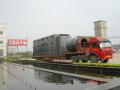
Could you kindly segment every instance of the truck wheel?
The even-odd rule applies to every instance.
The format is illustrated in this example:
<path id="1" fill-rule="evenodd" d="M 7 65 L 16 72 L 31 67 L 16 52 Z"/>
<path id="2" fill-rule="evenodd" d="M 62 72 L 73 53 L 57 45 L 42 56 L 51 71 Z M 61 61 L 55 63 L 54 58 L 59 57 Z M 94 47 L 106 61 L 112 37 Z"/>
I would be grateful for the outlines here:
<path id="1" fill-rule="evenodd" d="M 87 60 L 82 60 L 81 59 L 82 63 L 87 63 L 89 61 Z"/>
<path id="2" fill-rule="evenodd" d="M 75 63 L 79 63 L 79 60 L 74 60 Z"/>
<path id="3" fill-rule="evenodd" d="M 106 59 L 101 62 L 103 63 L 107 63 L 108 61 L 108 59 Z"/>
<path id="4" fill-rule="evenodd" d="M 66 56 L 65 58 L 66 60 L 70 60 L 70 56 Z"/>
<path id="5" fill-rule="evenodd" d="M 79 61 L 76 56 L 72 56 L 71 59 L 73 62 L 78 63 Z"/>
<path id="6" fill-rule="evenodd" d="M 98 57 L 95 55 L 91 55 L 89 58 L 90 62 L 95 63 L 99 62 L 98 61 Z"/>

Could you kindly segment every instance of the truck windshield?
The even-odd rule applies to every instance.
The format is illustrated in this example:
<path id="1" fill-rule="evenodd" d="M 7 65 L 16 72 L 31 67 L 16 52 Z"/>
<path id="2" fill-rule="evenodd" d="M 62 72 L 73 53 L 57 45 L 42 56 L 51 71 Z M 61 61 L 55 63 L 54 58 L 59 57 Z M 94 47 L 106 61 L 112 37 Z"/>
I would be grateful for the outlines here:
<path id="1" fill-rule="evenodd" d="M 111 48 L 112 46 L 111 47 L 111 42 L 109 41 L 101 41 L 100 44 L 100 48 Z"/>

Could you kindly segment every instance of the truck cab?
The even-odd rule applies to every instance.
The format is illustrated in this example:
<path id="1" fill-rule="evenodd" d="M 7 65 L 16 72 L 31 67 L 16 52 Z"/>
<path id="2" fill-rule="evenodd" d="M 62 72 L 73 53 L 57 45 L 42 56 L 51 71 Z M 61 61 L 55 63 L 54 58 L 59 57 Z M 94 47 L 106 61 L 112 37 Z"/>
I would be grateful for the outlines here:
<path id="1" fill-rule="evenodd" d="M 92 37 L 94 38 L 90 38 L 89 43 L 90 44 L 89 47 L 89 60 L 92 62 L 100 61 L 104 63 L 107 63 L 109 59 L 112 59 L 113 55 L 113 50 L 111 44 L 111 43 L 107 38 L 99 37 Z"/>

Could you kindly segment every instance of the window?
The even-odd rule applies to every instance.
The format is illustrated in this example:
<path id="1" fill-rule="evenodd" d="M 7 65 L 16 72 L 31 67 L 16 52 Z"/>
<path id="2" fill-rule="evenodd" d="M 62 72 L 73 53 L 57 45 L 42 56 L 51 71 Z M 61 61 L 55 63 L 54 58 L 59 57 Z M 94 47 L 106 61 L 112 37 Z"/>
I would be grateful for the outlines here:
<path id="1" fill-rule="evenodd" d="M 51 38 L 54 38 L 54 35 L 52 35 Z"/>
<path id="2" fill-rule="evenodd" d="M 0 44 L 3 44 L 3 41 L 0 41 Z"/>
<path id="3" fill-rule="evenodd" d="M 52 45 L 55 43 L 51 42 L 51 46 Z"/>
<path id="4" fill-rule="evenodd" d="M 0 56 L 3 56 L 3 49 L 0 49 Z"/>
<path id="5" fill-rule="evenodd" d="M 100 44 L 100 48 L 111 48 L 112 46 L 111 47 L 111 42 L 109 41 L 101 41 Z"/>
<path id="6" fill-rule="evenodd" d="M 3 31 L 0 31 L 0 34 L 3 34 Z"/>
<path id="7" fill-rule="evenodd" d="M 51 49 L 52 53 L 54 50 L 55 49 Z"/>
<path id="8" fill-rule="evenodd" d="M 98 48 L 98 44 L 95 42 L 91 44 L 93 48 Z"/>
<path id="9" fill-rule="evenodd" d="M 48 37 L 44 38 L 47 39 L 48 39 Z"/>

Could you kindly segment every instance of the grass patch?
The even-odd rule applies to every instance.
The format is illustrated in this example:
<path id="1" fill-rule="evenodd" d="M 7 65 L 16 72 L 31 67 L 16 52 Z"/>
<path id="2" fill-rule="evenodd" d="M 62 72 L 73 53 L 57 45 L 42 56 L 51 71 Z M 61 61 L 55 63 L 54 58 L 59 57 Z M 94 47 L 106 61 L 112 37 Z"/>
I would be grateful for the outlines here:
<path id="1" fill-rule="evenodd" d="M 79 62 L 81 63 L 72 63 L 74 64 L 87 66 L 94 66 L 107 67 L 120 67 L 120 64 L 116 64 L 106 63 L 85 63 Z"/>
<path id="2" fill-rule="evenodd" d="M 15 56 L 7 56 L 6 60 L 5 61 L 9 62 L 13 62 L 17 61 L 22 58 L 22 57 L 18 55 L 13 55 Z"/>

